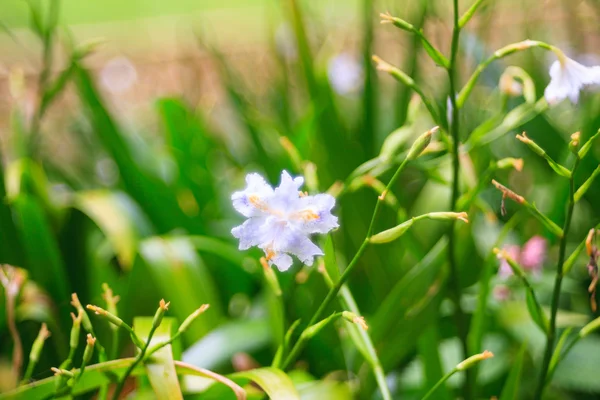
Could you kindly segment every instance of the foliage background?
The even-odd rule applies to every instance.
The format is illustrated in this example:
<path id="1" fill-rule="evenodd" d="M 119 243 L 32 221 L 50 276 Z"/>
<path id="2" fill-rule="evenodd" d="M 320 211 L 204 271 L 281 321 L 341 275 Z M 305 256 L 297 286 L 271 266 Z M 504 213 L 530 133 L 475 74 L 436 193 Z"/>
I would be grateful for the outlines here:
<path id="1" fill-rule="evenodd" d="M 278 140 L 288 136 L 304 160 L 315 162 L 320 190 L 324 191 L 363 162 L 377 156 L 385 137 L 403 125 L 406 144 L 433 125 L 422 106 L 409 109 L 411 91 L 375 71 L 370 60 L 374 53 L 401 67 L 437 98 L 437 106 L 445 112 L 448 89 L 446 75 L 427 58 L 417 40 L 391 27 L 378 25 L 378 12 L 388 10 L 422 27 L 432 42 L 447 54 L 451 27 L 450 2 L 343 1 L 293 2 L 244 1 L 90 2 L 62 1 L 52 76 L 69 69 L 71 49 L 101 35 L 105 40 L 92 54 L 73 67 L 67 83 L 45 113 L 39 132 L 29 135 L 27 127 L 36 103 L 36 81 L 40 68 L 41 43 L 31 31 L 28 4 L 14 0 L 0 3 L 0 18 L 6 31 L 0 38 L 0 120 L 4 181 L 0 190 L 0 262 L 26 267 L 35 285 L 22 294 L 17 317 L 27 354 L 41 321 L 47 321 L 53 334 L 35 377 L 45 377 L 65 354 L 69 325 L 69 293 L 76 291 L 84 303 L 101 303 L 101 284 L 106 281 L 122 298 L 118 309 L 123 319 L 152 314 L 162 296 L 172 302 L 172 315 L 181 320 L 202 303 L 211 303 L 211 311 L 183 337 L 184 361 L 226 373 L 240 367 L 240 353 L 248 353 L 258 365 L 269 365 L 285 326 L 299 318 L 308 319 L 326 294 L 326 285 L 314 268 L 299 268 L 278 276 L 283 286 L 285 313 L 278 313 L 263 278 L 257 251 L 239 252 L 228 231 L 242 220 L 231 208 L 229 194 L 242 187 L 245 173 L 259 170 L 275 184 L 281 168 L 301 174 Z M 461 359 L 450 303 L 446 298 L 447 268 L 441 247 L 447 226 L 434 221 L 419 225 L 408 238 L 368 250 L 349 282 L 397 396 L 415 399 Z M 487 184 L 471 214 L 471 223 L 459 230 L 460 281 L 464 287 L 463 304 L 470 317 L 484 321 L 483 347 L 497 355 L 479 369 L 479 397 L 498 396 L 522 345 L 526 347 L 519 398 L 531 396 L 544 343 L 543 336 L 529 319 L 520 287 L 515 283 L 510 301 L 498 301 L 491 295 L 481 316 L 476 312 L 485 270 L 498 266 L 489 253 L 501 227 L 519 209 L 508 203 L 508 217 L 500 216 L 500 195 Z M 589 1 L 487 2 L 463 34 L 460 60 L 462 83 L 477 63 L 501 46 L 529 38 L 556 44 L 571 56 L 598 62 L 600 3 Z M 600 97 L 589 93 L 576 107 L 565 103 L 510 130 L 474 155 L 463 180 L 478 182 L 491 160 L 519 156 L 525 160 L 524 171 L 502 171 L 495 177 L 534 202 L 555 221 L 562 221 L 568 186 L 546 164 L 513 138 L 523 129 L 556 160 L 566 160 L 569 134 L 579 130 L 586 139 L 600 127 Z M 329 328 L 309 343 L 293 379 L 320 385 L 302 396 L 347 396 L 351 388 L 359 398 L 376 398 L 374 380 L 341 326 Z M 409 166 L 394 189 L 398 205 L 386 209 L 376 228 L 385 229 L 410 216 L 449 208 L 450 159 L 440 156 Z M 532 75 L 539 98 L 548 80 L 548 54 L 535 49 L 497 62 L 485 72 L 462 115 L 463 138 L 502 107 L 497 81 L 506 66 L 519 65 Z M 579 343 L 557 372 L 548 398 L 594 398 L 600 390 L 595 368 L 600 357 L 600 339 L 595 335 Z M 374 190 L 365 187 L 340 197 L 336 211 L 342 222 L 333 239 L 339 264 L 344 266 L 363 239 L 376 199 Z M 594 317 L 589 310 L 584 256 L 565 280 L 559 324 L 581 326 Z M 535 282 L 541 302 L 548 305 L 557 250 L 554 237 L 534 220 L 521 214 L 505 241 L 522 244 L 536 233 L 551 242 L 544 275 Z M 600 182 L 595 182 L 576 209 L 568 250 L 572 250 L 600 220 Z M 343 53 L 361 67 L 361 88 L 351 93 L 339 94 L 330 85 L 332 60 Z M 2 370 L 9 375 L 11 349 L 4 308 L 0 307 Z M 600 148 L 597 143 L 580 169 L 579 184 L 599 165 Z M 505 105 L 510 111 L 524 100 L 516 97 Z M 459 377 L 449 383 L 448 399 L 458 386 Z M 122 339 L 119 354 L 132 353 Z M 302 30 L 293 21 L 303 12 Z M 380 178 L 387 183 L 389 171 Z"/>

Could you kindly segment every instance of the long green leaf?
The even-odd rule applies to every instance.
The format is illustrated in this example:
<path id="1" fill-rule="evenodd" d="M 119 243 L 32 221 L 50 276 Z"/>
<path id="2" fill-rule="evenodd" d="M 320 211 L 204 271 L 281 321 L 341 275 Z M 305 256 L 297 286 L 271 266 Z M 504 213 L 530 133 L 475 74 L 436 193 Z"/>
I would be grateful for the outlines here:
<path id="1" fill-rule="evenodd" d="M 276 400 L 290 400 L 301 399 L 289 376 L 279 369 L 271 367 L 266 367 L 237 373 L 230 375 L 229 378 L 236 380 L 240 378 L 248 379 L 250 380 L 262 388 L 271 399 Z"/>
<path id="2" fill-rule="evenodd" d="M 187 340 L 192 341 L 204 335 L 216 326 L 220 321 L 223 315 L 219 297 L 211 276 L 189 239 L 185 237 L 154 237 L 141 241 L 139 251 L 142 263 L 139 267 L 145 267 L 145 271 L 159 289 L 166 300 L 171 302 L 176 317 L 181 321 L 203 304 L 211 304 L 210 310 L 202 316 L 203 324 L 193 324 L 184 335 Z"/>
<path id="3" fill-rule="evenodd" d="M 170 344 L 153 353 L 150 359 L 144 363 L 144 367 L 149 380 L 154 392 L 156 399 L 173 400 L 183 399 L 174 363 L 173 345 Z M 168 341 L 176 331 L 175 323 L 174 319 L 165 317 L 160 325 L 155 331 L 150 343 L 150 347 L 158 343 Z M 138 317 L 134 319 L 133 329 L 145 343 L 152 328 L 153 318 L 149 317 Z"/>
<path id="4" fill-rule="evenodd" d="M 502 390 L 499 400 L 515 400 L 519 399 L 519 393 L 521 377 L 524 362 L 527 349 L 527 343 L 525 342 L 521 347 L 512 367 L 508 378 Z"/>

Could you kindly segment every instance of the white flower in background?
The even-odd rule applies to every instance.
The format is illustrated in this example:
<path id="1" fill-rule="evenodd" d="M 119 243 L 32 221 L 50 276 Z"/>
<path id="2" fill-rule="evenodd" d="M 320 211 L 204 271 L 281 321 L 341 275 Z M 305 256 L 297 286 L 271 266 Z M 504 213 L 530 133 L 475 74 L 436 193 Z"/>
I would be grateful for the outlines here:
<path id="1" fill-rule="evenodd" d="M 589 85 L 600 84 L 600 66 L 587 67 L 563 55 L 559 59 L 552 64 L 549 71 L 551 79 L 549 84 L 545 90 L 545 97 L 548 103 L 552 105 L 558 103 L 568 97 L 572 103 L 577 103 L 580 90 Z"/>
<path id="2" fill-rule="evenodd" d="M 117 57 L 108 61 L 100 71 L 100 81 L 105 88 L 112 93 L 117 94 L 123 93 L 130 89 L 137 81 L 138 75 L 135 67 L 129 59 L 125 57 Z"/>
<path id="3" fill-rule="evenodd" d="M 284 271 L 290 268 L 292 264 L 292 259 L 290 255 L 294 255 L 306 265 L 312 265 L 315 256 L 323 255 L 322 250 L 309 239 L 310 235 L 316 233 L 326 233 L 339 226 L 336 217 L 330 213 L 335 204 L 335 199 L 327 194 L 318 194 L 314 196 L 309 196 L 299 190 L 305 180 L 301 177 L 292 178 L 287 172 L 283 170 L 280 185 L 274 189 L 257 173 L 252 173 L 246 176 L 247 187 L 242 191 L 237 192 L 232 195 L 232 200 L 234 208 L 243 215 L 248 218 L 243 224 L 232 229 L 232 235 L 240 240 L 239 249 L 244 250 L 256 246 L 263 250 L 270 265 L 275 264 L 280 271 Z"/>
<path id="4" fill-rule="evenodd" d="M 335 92 L 341 95 L 347 95 L 356 92 L 362 88 L 363 80 L 363 71 L 361 66 L 353 57 L 346 53 L 342 53 L 332 58 L 329 62 L 327 71 L 329 80 Z"/>

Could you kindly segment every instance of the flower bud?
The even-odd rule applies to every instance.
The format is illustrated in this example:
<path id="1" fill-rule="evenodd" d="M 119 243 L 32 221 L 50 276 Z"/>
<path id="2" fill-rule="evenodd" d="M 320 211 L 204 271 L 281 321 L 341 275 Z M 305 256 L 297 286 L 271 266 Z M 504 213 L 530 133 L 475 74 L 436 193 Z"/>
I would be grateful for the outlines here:
<path id="1" fill-rule="evenodd" d="M 385 24 L 390 23 L 394 25 L 403 30 L 411 32 L 415 30 L 415 28 L 413 25 L 402 19 L 397 17 L 394 17 L 388 13 L 380 13 L 381 23 L 381 24 Z"/>
<path id="2" fill-rule="evenodd" d="M 560 175 L 565 177 L 570 178 L 571 172 L 567 169 L 553 160 L 539 145 L 529 138 L 527 136 L 525 132 L 523 132 L 522 135 L 516 135 L 517 139 L 524 143 L 534 152 L 545 159 L 553 170 Z"/>
<path id="3" fill-rule="evenodd" d="M 377 244 L 381 244 L 390 242 L 397 239 L 401 236 L 413 225 L 414 221 L 413 219 L 410 219 L 401 224 L 400 224 L 395 227 L 381 232 L 372 236 L 369 240 L 372 243 Z"/>
<path id="4" fill-rule="evenodd" d="M 424 151 L 431 141 L 432 135 L 439 130 L 439 126 L 435 126 L 435 127 L 418 137 L 410 148 L 406 158 L 409 160 L 414 160 Z"/>
<path id="5" fill-rule="evenodd" d="M 92 337 L 92 335 L 88 333 L 87 336 L 87 342 L 86 347 L 84 351 L 83 360 L 84 365 L 88 365 L 90 362 L 93 355 L 94 348 L 96 340 L 96 338 Z"/>
<path id="6" fill-rule="evenodd" d="M 576 132 L 571 135 L 571 139 L 569 143 L 569 148 L 574 154 L 578 154 L 579 147 L 580 143 L 580 132 Z"/>
<path id="7" fill-rule="evenodd" d="M 483 353 L 477 354 L 468 358 L 457 365 L 456 368 L 457 371 L 463 371 L 469 368 L 470 368 L 481 361 L 486 359 L 491 358 L 494 356 L 492 352 L 485 350 Z"/>
<path id="8" fill-rule="evenodd" d="M 165 300 L 161 299 L 159 303 L 159 307 L 155 313 L 152 324 L 152 328 L 155 329 L 159 327 L 162 322 L 164 315 L 168 309 L 170 302 L 165 302 Z"/>
<path id="9" fill-rule="evenodd" d="M 195 311 L 189 316 L 183 322 L 178 329 L 178 332 L 181 333 L 185 332 L 191 324 L 196 318 L 207 310 L 210 306 L 209 304 L 203 304 L 202 306 Z"/>
<path id="10" fill-rule="evenodd" d="M 369 328 L 365 321 L 364 317 L 356 315 L 355 313 L 347 311 L 343 311 L 345 312 L 342 312 L 342 317 L 348 321 L 356 324 L 360 326 L 365 332 Z"/>
<path id="11" fill-rule="evenodd" d="M 71 349 L 75 349 L 78 347 L 80 331 L 80 328 L 84 312 L 85 311 L 81 310 L 78 312 L 77 318 L 74 313 L 70 313 L 73 320 L 73 324 L 70 335 L 70 347 Z"/>
<path id="12" fill-rule="evenodd" d="M 459 220 L 465 223 L 469 223 L 468 218 L 468 214 L 465 212 L 434 212 L 425 214 L 421 217 L 436 220 Z"/>
<path id="13" fill-rule="evenodd" d="M 496 165 L 498 169 L 504 169 L 513 168 L 518 172 L 522 171 L 524 163 L 523 159 L 519 158 L 512 158 L 508 157 L 510 158 L 506 158 L 496 161 Z"/>
<path id="14" fill-rule="evenodd" d="M 82 324 L 84 328 L 87 332 L 93 332 L 93 328 L 90 320 L 81 303 L 80 302 L 76 293 L 72 293 L 72 298 L 71 305 L 73 305 L 78 312 L 83 312 L 82 317 Z"/>
<path id="15" fill-rule="evenodd" d="M 40 330 L 32 346 L 29 358 L 31 362 L 37 363 L 39 359 L 42 350 L 46 339 L 51 335 L 47 327 L 46 323 L 42 323 Z"/>
<path id="16" fill-rule="evenodd" d="M 123 327 L 126 325 L 121 319 L 105 310 L 97 306 L 93 305 L 87 305 L 86 308 L 91 311 L 100 316 L 106 319 L 111 323 L 119 327 Z"/>

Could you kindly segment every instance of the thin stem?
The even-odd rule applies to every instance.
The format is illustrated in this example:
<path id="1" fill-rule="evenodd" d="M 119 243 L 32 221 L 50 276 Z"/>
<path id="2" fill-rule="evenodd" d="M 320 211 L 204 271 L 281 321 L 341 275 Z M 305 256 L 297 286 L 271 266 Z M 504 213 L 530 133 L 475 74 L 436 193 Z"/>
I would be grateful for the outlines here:
<path id="1" fill-rule="evenodd" d="M 547 341 L 538 384 L 535 397 L 537 399 L 541 399 L 545 386 L 553 350 L 556 333 L 556 318 L 559 304 L 561 287 L 564 274 L 563 268 L 566 256 L 566 249 L 568 233 L 570 228 L 575 202 L 575 187 L 574 178 L 575 172 L 581 159 L 576 154 L 576 159 L 573 167 L 571 171 L 571 175 L 569 181 L 569 198 L 567 211 L 563 229 L 563 234 L 560 240 L 560 244 L 557 271 L 552 298 L 551 307 L 550 323 L 547 335 Z"/>
<path id="2" fill-rule="evenodd" d="M 388 183 L 383 193 L 378 198 L 365 239 L 362 243 L 357 252 L 340 277 L 339 281 L 332 286 L 327 295 L 309 322 L 308 327 L 314 325 L 322 316 L 325 311 L 336 297 L 342 287 L 357 264 L 369 243 L 369 240 L 373 232 L 375 222 L 380 210 L 386 194 L 392 187 L 399 177 L 401 172 L 409 161 L 407 157 L 400 165 Z M 303 343 L 297 341 L 282 366 L 282 369 L 287 369 L 300 353 L 302 349 Z"/>
<path id="3" fill-rule="evenodd" d="M 452 120 L 449 127 L 453 145 L 452 158 L 453 173 L 452 182 L 452 189 L 450 209 L 452 212 L 456 210 L 459 193 L 459 174 L 460 170 L 459 153 L 459 107 L 457 106 L 456 89 L 456 77 L 457 73 L 456 68 L 460 33 L 461 27 L 459 21 L 459 11 L 458 0 L 453 0 L 454 16 L 454 26 L 452 38 L 450 62 L 448 70 L 450 93 L 450 98 L 452 109 Z M 468 333 L 466 317 L 460 302 L 461 298 L 461 288 L 455 250 L 456 245 L 455 228 L 455 221 L 453 221 L 450 228 L 448 254 L 450 270 L 451 295 L 455 308 L 455 317 L 458 333 L 462 346 L 463 358 L 469 354 L 468 349 Z M 473 372 L 467 370 L 463 390 L 465 399 L 471 398 L 471 391 L 473 388 Z"/>
<path id="4" fill-rule="evenodd" d="M 127 369 L 124 374 L 119 381 L 112 398 L 114 400 L 118 400 L 127 379 L 131 374 L 135 368 L 144 358 L 146 352 L 150 344 L 152 338 L 158 326 L 158 325 L 152 327 L 148 335 L 145 345 L 140 349 L 140 353 L 138 354 L 133 362 Z"/>
<path id="5" fill-rule="evenodd" d="M 453 375 L 457 372 L 458 372 L 458 369 L 454 368 L 454 369 L 442 377 L 423 397 L 422 400 L 425 400 L 431 397 L 433 393 Z"/>

